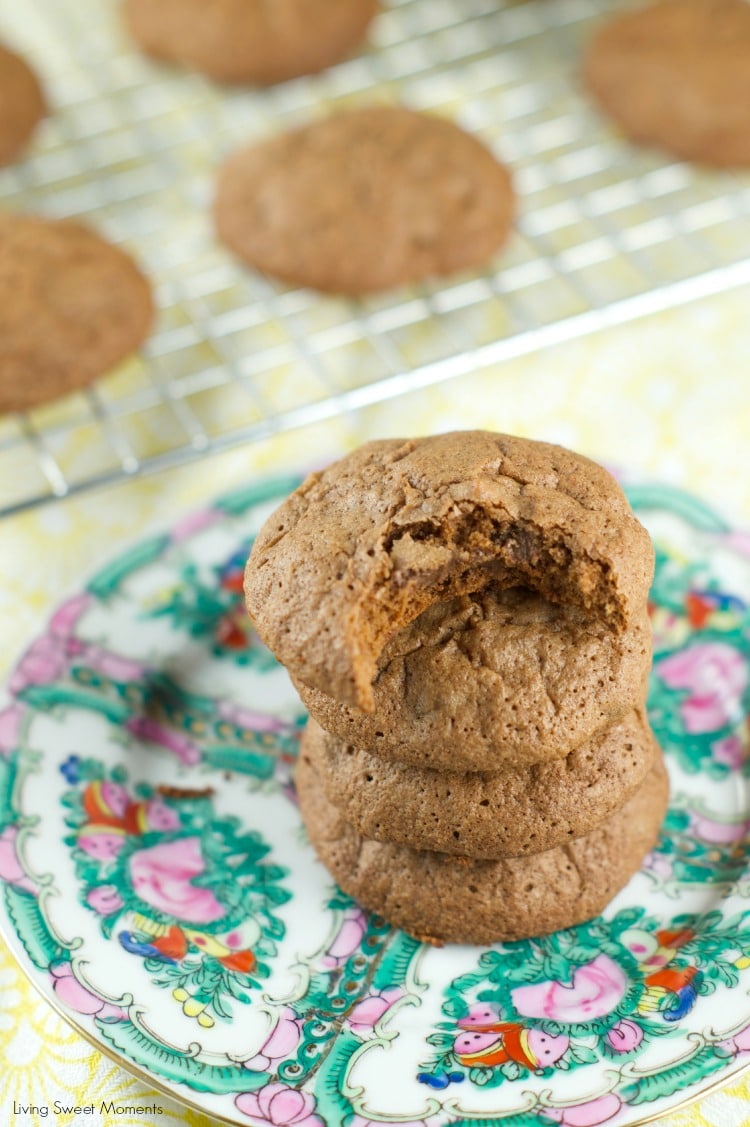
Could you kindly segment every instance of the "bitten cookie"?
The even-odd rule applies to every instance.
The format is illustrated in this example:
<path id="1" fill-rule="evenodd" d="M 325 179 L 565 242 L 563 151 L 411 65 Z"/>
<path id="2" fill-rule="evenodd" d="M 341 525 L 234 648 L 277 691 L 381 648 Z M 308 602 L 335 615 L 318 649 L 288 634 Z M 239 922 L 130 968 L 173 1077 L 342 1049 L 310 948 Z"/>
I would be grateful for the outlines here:
<path id="1" fill-rule="evenodd" d="M 527 587 L 551 602 L 572 606 L 619 633 L 641 624 L 655 560 L 649 535 L 635 517 L 620 487 L 604 468 L 559 446 L 482 431 L 463 431 L 412 440 L 394 439 L 367 443 L 323 471 L 313 474 L 267 519 L 252 548 L 244 577 L 248 609 L 262 638 L 296 679 L 344 704 L 372 712 L 378 659 L 387 642 L 436 602 L 487 588 Z"/>
<path id="2" fill-rule="evenodd" d="M 411 764 L 447 770 L 490 771 L 559 758 L 644 701 L 652 651 L 651 628 L 645 607 L 628 632 L 614 633 L 606 623 L 583 614 L 578 608 L 551 603 L 523 587 L 500 590 L 491 585 L 481 591 L 433 604 L 387 643 L 378 659 L 371 712 L 341 704 L 292 676 L 304 704 L 324 728 L 350 743 Z"/>
<path id="3" fill-rule="evenodd" d="M 188 66 L 222 82 L 267 85 L 323 70 L 344 58 L 361 43 L 378 8 L 378 0 L 271 0 L 176 0 L 125 0 L 124 15 L 131 33 L 145 51 L 151 55 Z"/>
<path id="4" fill-rule="evenodd" d="M 219 172 L 214 218 L 219 238 L 245 262 L 287 282 L 327 292 L 355 295 L 384 290 L 427 277 L 447 274 L 485 264 L 504 243 L 511 225 L 515 203 L 509 173 L 482 143 L 446 119 L 401 108 L 380 107 L 343 112 L 232 154 Z"/>
<path id="5" fill-rule="evenodd" d="M 594 36 L 585 55 L 584 74 L 586 84 L 602 107 L 636 141 L 655 144 L 688 160 L 725 167 L 750 165 L 750 5 L 746 0 L 662 0 L 647 7 L 613 16 Z"/>
<path id="6" fill-rule="evenodd" d="M 150 285 L 130 257 L 78 222 L 49 220 L 27 216 L 0 214 L 0 411 L 22 410 L 63 395 L 88 383 L 107 372 L 140 345 L 149 331 L 153 313 Z"/>
<path id="7" fill-rule="evenodd" d="M 310 761 L 322 779 L 327 798 L 363 837 L 478 859 L 496 859 L 540 852 L 568 843 L 590 832 L 630 798 L 642 783 L 660 752 L 644 715 L 634 712 L 561 760 L 531 768 L 512 768 L 490 774 L 457 771 L 447 772 L 410 767 L 339 741 L 311 720 L 304 731 L 299 755 Z"/>
<path id="8" fill-rule="evenodd" d="M 45 116 L 47 109 L 43 91 L 35 74 L 23 58 L 0 44 L 0 166 L 12 162 L 26 145 L 40 120 Z"/>
<path id="9" fill-rule="evenodd" d="M 300 758 L 297 769 L 297 786 L 301 812 L 312 845 L 341 888 L 367 908 L 418 938 L 436 942 L 483 944 L 527 938 L 574 926 L 599 914 L 639 867 L 656 840 L 667 807 L 668 779 L 661 755 L 646 780 L 626 804 L 593 831 L 570 844 L 527 857 L 492 861 L 476 861 L 363 838 L 327 799 L 322 782 L 311 761 Z"/>

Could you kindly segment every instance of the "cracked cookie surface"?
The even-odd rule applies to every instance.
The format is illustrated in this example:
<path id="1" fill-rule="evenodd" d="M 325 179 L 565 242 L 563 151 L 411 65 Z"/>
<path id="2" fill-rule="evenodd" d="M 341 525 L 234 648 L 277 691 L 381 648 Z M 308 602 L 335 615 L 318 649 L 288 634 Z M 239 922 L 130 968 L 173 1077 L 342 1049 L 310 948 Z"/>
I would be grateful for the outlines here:
<path id="1" fill-rule="evenodd" d="M 363 838 L 326 797 L 323 783 L 313 764 L 302 757 L 297 765 L 297 788 L 302 816 L 312 845 L 341 888 L 367 908 L 416 937 L 438 942 L 481 944 L 522 939 L 573 926 L 597 915 L 636 872 L 655 842 L 667 807 L 668 779 L 661 754 L 642 785 L 621 809 L 586 835 L 570 844 L 527 857 L 490 861 L 472 860 Z"/>
<path id="2" fill-rule="evenodd" d="M 222 82 L 268 85 L 306 74 L 316 73 L 346 57 L 362 40 L 378 8 L 378 0 L 270 0 L 171 0 L 125 0 L 123 11 L 130 32 L 146 52 L 160 58 L 188 66 Z"/>
<path id="3" fill-rule="evenodd" d="M 521 856 L 550 849 L 584 836 L 621 806 L 641 786 L 659 751 L 644 714 L 633 713 L 563 759 L 533 767 L 511 768 L 491 774 L 461 771 L 446 772 L 411 767 L 344 743 L 311 720 L 302 736 L 300 756 L 309 759 L 321 777 L 327 798 L 363 837 L 479 859 Z"/>
<path id="4" fill-rule="evenodd" d="M 573 607 L 619 635 L 642 621 L 655 559 L 648 533 L 636 519 L 619 485 L 603 467 L 558 446 L 484 431 L 462 431 L 411 440 L 384 440 L 367 443 L 321 472 L 314 473 L 267 519 L 252 548 L 245 573 L 247 607 L 261 637 L 297 680 L 345 705 L 372 712 L 378 659 L 386 643 L 433 604 L 487 588 L 527 587 L 549 602 Z"/>
<path id="5" fill-rule="evenodd" d="M 349 743 L 413 765 L 448 770 L 490 771 L 562 757 L 644 701 L 652 650 L 651 626 L 645 609 L 629 630 L 620 634 L 574 607 L 554 604 L 523 588 L 498 589 L 492 585 L 480 591 L 435 603 L 387 642 L 379 657 L 373 685 L 373 711 L 346 706 L 292 676 L 305 706 L 323 727 Z"/>
<path id="6" fill-rule="evenodd" d="M 219 173 L 214 215 L 218 237 L 245 262 L 289 283 L 328 292 L 353 295 L 389 289 L 417 279 L 448 274 L 483 264 L 497 252 L 509 233 L 515 202 L 508 171 L 481 142 L 446 119 L 397 107 L 377 107 L 336 113 L 322 121 L 272 138 L 231 155 Z"/>

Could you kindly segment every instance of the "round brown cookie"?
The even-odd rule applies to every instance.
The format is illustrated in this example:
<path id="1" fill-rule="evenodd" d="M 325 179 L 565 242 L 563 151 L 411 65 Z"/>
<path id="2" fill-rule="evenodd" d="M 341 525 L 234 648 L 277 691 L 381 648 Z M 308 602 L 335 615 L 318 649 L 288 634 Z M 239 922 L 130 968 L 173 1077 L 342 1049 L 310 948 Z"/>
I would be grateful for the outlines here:
<path id="1" fill-rule="evenodd" d="M 654 143 L 686 159 L 718 166 L 750 166 L 750 5 L 744 0 L 662 0 L 647 7 L 615 15 L 594 36 L 585 55 L 584 76 L 589 89 L 608 114 L 637 142 Z"/>
<path id="2" fill-rule="evenodd" d="M 78 222 L 53 220 L 0 213 L 0 411 L 22 410 L 58 397 L 103 375 L 138 347 L 149 331 L 153 313 L 150 285 L 130 257 Z"/>
<path id="3" fill-rule="evenodd" d="M 554 604 L 523 588 L 489 588 L 434 604 L 387 642 L 378 660 L 371 712 L 345 705 L 295 679 L 304 704 L 324 728 L 350 743 L 411 764 L 446 770 L 492 771 L 559 758 L 645 701 L 652 648 L 651 628 L 646 609 L 627 632 L 617 634 L 601 621 L 585 616 L 578 608 Z"/>
<path id="4" fill-rule="evenodd" d="M 47 111 L 44 95 L 36 75 L 23 58 L 0 44 L 0 165 L 10 163 L 26 145 L 38 123 L 45 115 Z"/>
<path id="5" fill-rule="evenodd" d="M 478 140 L 445 119 L 400 108 L 381 107 L 342 112 L 308 126 L 267 140 L 230 156 L 219 173 L 215 207 L 216 228 L 220 239 L 246 263 L 290 283 L 328 292 L 354 295 L 390 289 L 411 281 L 480 266 L 493 256 L 509 234 L 513 213 L 513 195 L 509 173 Z"/>
<path id="6" fill-rule="evenodd" d="M 271 0 L 176 0 L 124 0 L 124 15 L 131 33 L 145 51 L 154 56 L 193 68 L 223 82 L 267 85 L 323 70 L 349 55 L 361 42 L 378 8 L 378 0 Z"/>
<path id="7" fill-rule="evenodd" d="M 301 812 L 310 840 L 319 856 L 341 888 L 368 909 L 415 936 L 433 942 L 484 944 L 526 938 L 573 926 L 598 915 L 638 869 L 655 842 L 667 807 L 668 780 L 661 754 L 643 784 L 622 808 L 584 837 L 560 847 L 527 857 L 490 861 L 477 861 L 363 838 L 327 799 L 321 779 L 310 760 L 300 759 L 297 769 L 297 787 Z"/>
<path id="8" fill-rule="evenodd" d="M 384 644 L 435 602 L 495 585 L 529 587 L 551 602 L 574 605 L 619 633 L 641 623 L 655 560 L 648 532 L 638 523 L 619 485 L 601 466 L 558 446 L 484 431 L 461 431 L 413 440 L 394 439 L 370 442 L 308 479 L 268 518 L 253 546 L 244 577 L 248 609 L 262 638 L 299 681 L 342 702 L 371 712 L 374 706 L 373 681 Z"/>
<path id="9" fill-rule="evenodd" d="M 633 713 L 561 760 L 530 768 L 513 768 L 490 774 L 475 772 L 444 772 L 407 766 L 343 743 L 311 720 L 303 733 L 300 755 L 309 759 L 322 778 L 327 797 L 363 837 L 479 859 L 497 859 L 545 851 L 584 836 L 626 802 L 644 780 L 659 751 L 644 714 Z"/>

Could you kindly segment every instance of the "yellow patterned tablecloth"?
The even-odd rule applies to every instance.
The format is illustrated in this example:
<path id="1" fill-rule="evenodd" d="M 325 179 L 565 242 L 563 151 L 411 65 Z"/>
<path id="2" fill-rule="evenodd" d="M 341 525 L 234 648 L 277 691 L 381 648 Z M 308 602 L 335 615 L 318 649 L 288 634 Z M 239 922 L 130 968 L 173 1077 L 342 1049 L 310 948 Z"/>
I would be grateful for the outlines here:
<path id="1" fill-rule="evenodd" d="M 86 575 L 135 538 L 257 474 L 325 459 L 374 436 L 423 433 L 453 427 L 483 426 L 564 443 L 604 462 L 689 489 L 705 498 L 736 524 L 750 526 L 750 475 L 747 470 L 750 441 L 750 293 L 739 292 L 603 334 L 381 405 L 244 451 L 235 451 L 170 473 L 40 509 L 0 523 L 1 607 L 0 672 L 3 676 L 62 596 L 78 588 Z M 0 1127 L 36 1127 L 40 1123 L 165 1127 L 169 1124 L 206 1127 L 211 1120 L 155 1094 L 81 1039 L 38 996 L 0 944 Z M 744 1127 L 750 1123 L 750 1082 L 746 1079 L 705 1096 L 691 1106 L 658 1121 L 662 1127 Z M 98 1106 L 103 1097 L 125 1105 L 158 1103 L 162 1113 L 135 1116 L 55 1115 L 54 1102 Z M 35 1104 L 37 1112 L 18 1111 Z"/>

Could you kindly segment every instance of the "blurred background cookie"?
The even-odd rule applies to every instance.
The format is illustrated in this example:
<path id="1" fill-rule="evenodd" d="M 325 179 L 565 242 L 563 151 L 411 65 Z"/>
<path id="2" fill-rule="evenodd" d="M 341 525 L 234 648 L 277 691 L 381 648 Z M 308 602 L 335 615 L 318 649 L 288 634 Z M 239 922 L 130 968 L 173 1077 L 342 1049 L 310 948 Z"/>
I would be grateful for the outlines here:
<path id="1" fill-rule="evenodd" d="M 601 106 L 635 141 L 655 144 L 688 160 L 725 167 L 750 165 L 750 5 L 744 0 L 663 0 L 646 7 L 614 16 L 592 37 L 584 61 L 584 81 Z"/>
<path id="2" fill-rule="evenodd" d="M 15 159 L 25 147 L 39 122 L 48 111 L 42 87 L 34 72 L 23 58 L 0 44 L 0 166 L 9 163 Z"/>
<path id="3" fill-rule="evenodd" d="M 259 0 L 160 0 L 124 0 L 124 16 L 131 33 L 147 53 L 200 71 L 220 81 L 234 83 L 271 84 L 325 69 L 345 57 L 361 43 L 378 8 L 377 0 Z"/>
<path id="4" fill-rule="evenodd" d="M 139 347 L 149 332 L 154 312 L 150 285 L 130 256 L 78 222 L 7 214 L 0 214 L 0 411 L 22 410 L 57 397 L 85 385 L 104 374 Z"/>
<path id="5" fill-rule="evenodd" d="M 481 266 L 493 257 L 508 237 L 514 212 L 514 196 L 509 172 L 481 142 L 446 119 L 401 108 L 377 107 L 339 113 L 314 124 L 279 135 L 231 155 L 219 172 L 215 209 L 216 228 L 220 239 L 245 262 L 289 283 L 329 292 L 352 295 L 385 290 L 412 281 Z"/>

